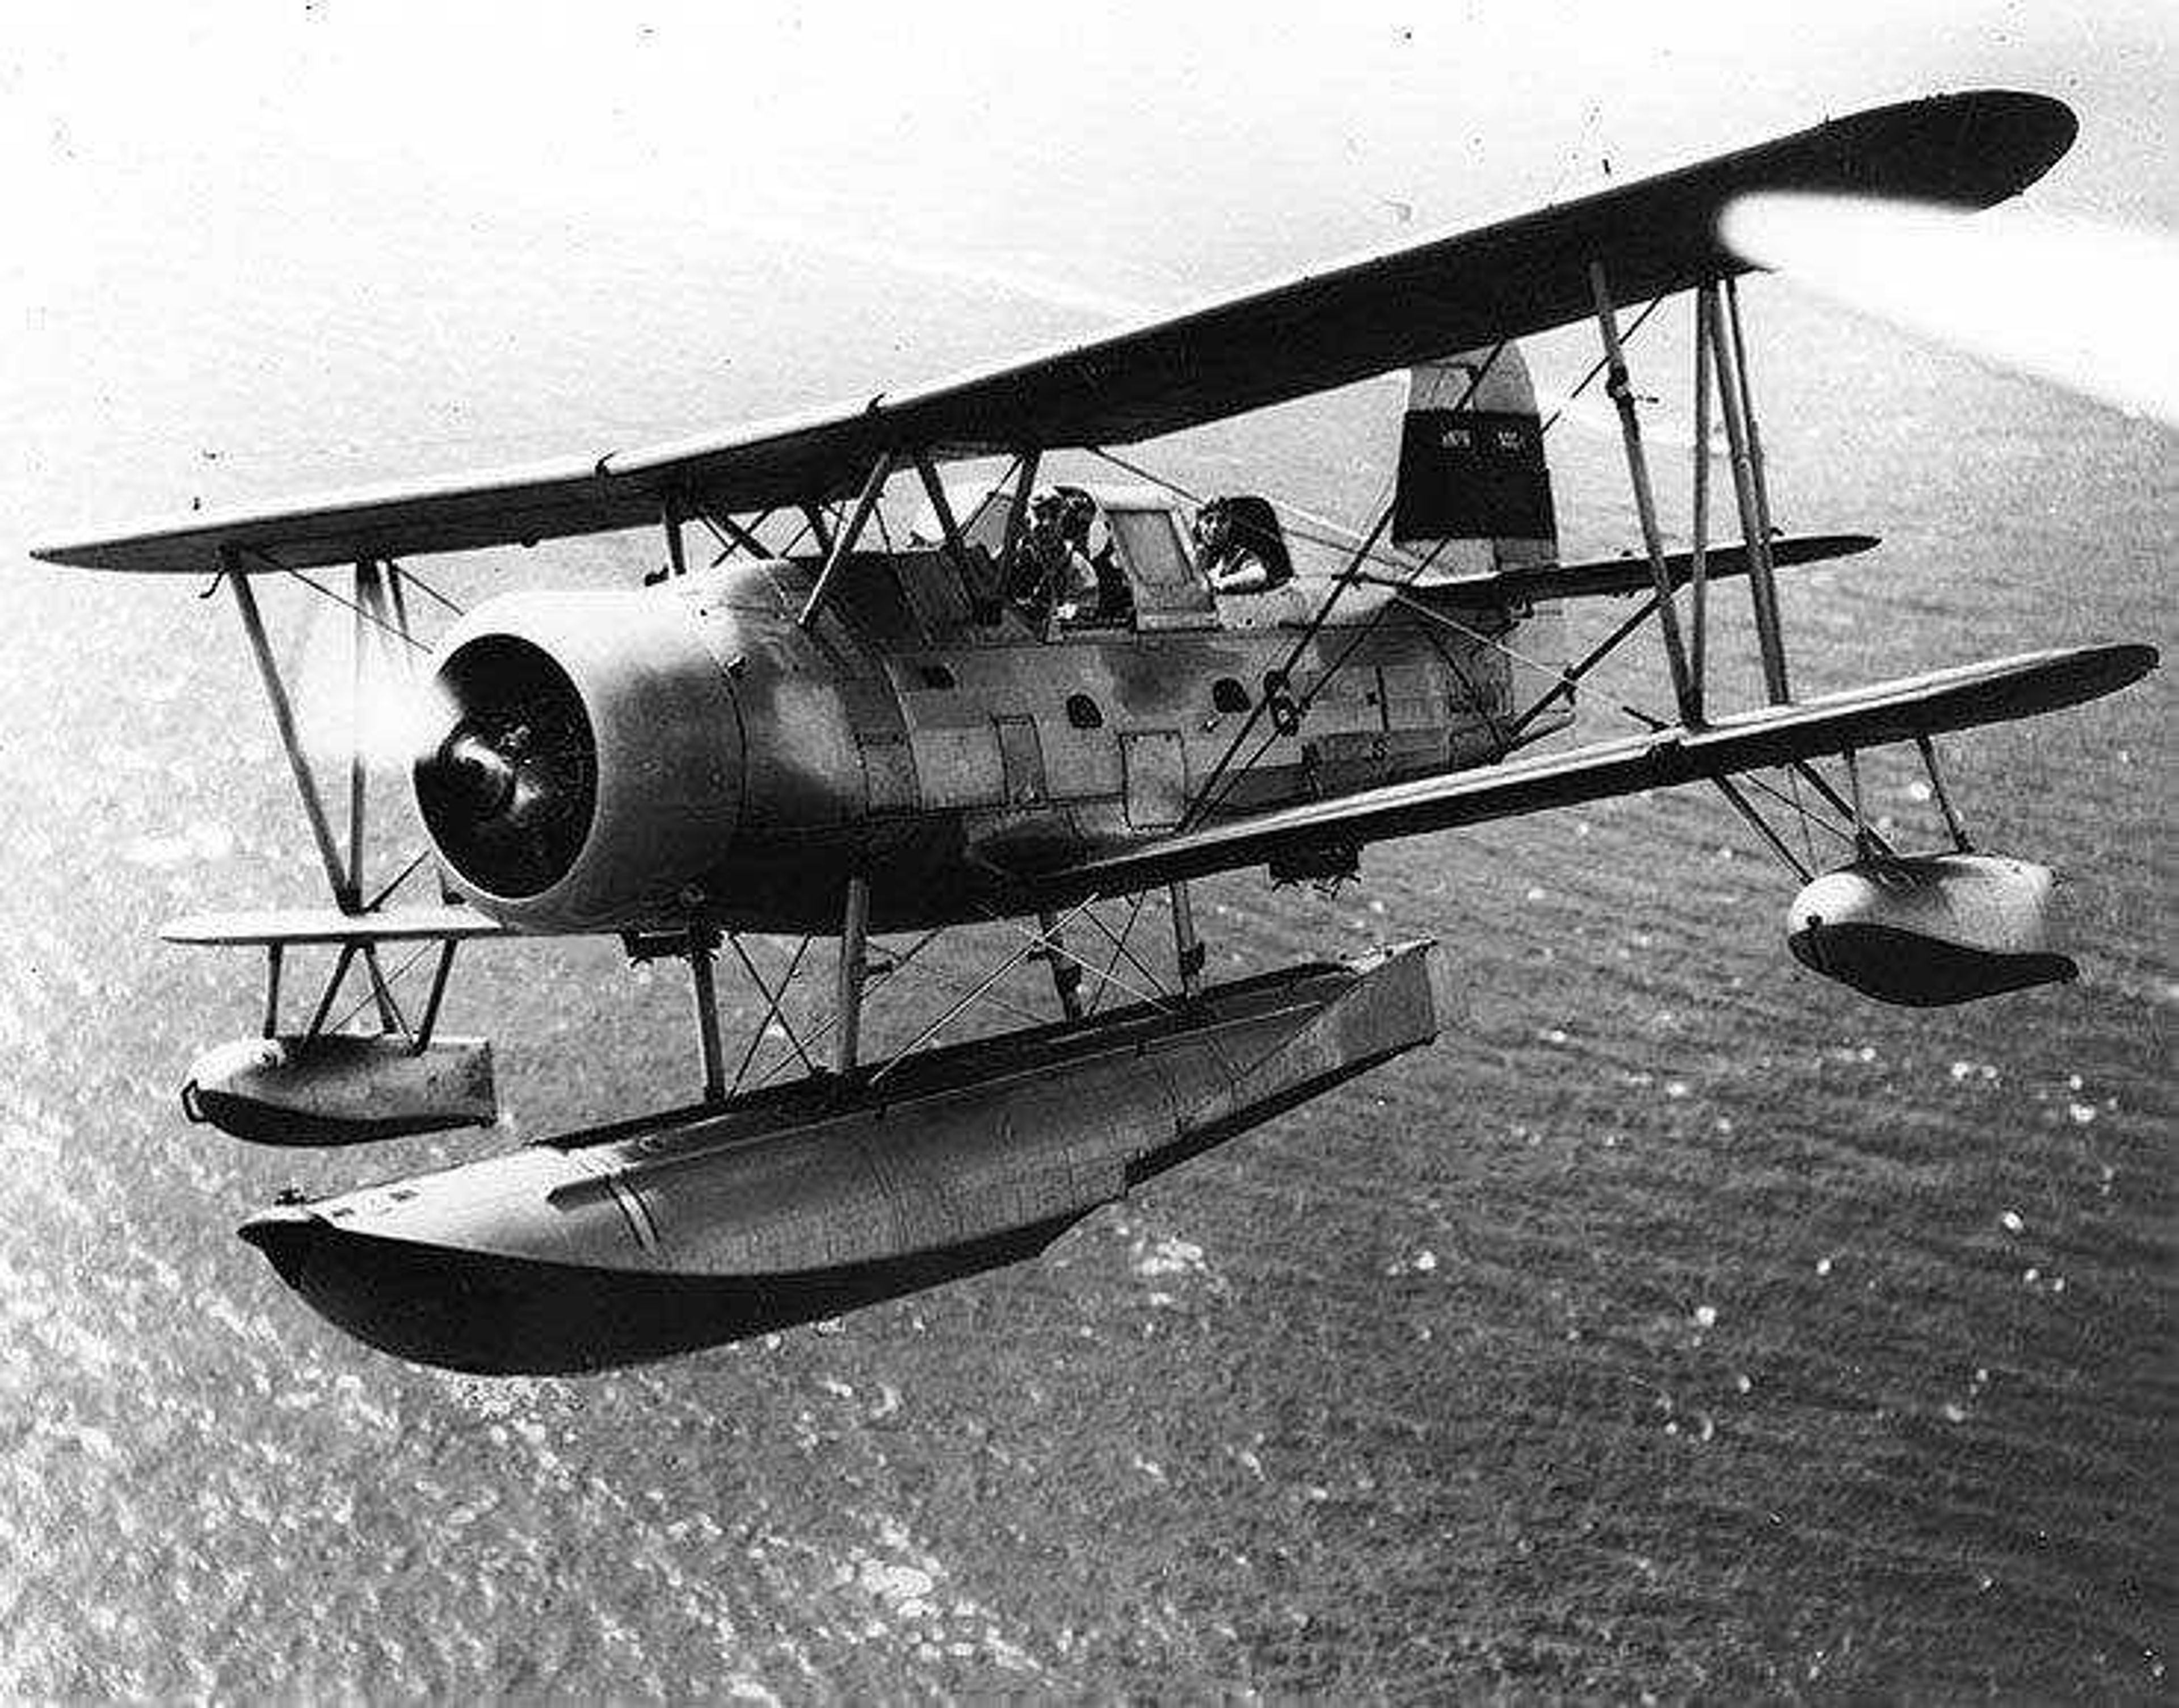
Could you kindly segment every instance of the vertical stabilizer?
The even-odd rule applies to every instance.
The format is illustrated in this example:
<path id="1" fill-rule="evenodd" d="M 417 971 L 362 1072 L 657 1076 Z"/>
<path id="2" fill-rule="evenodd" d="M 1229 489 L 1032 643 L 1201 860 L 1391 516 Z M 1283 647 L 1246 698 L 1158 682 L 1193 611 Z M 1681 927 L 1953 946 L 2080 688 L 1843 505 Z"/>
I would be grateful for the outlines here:
<path id="1" fill-rule="evenodd" d="M 1403 420 L 1392 534 L 1396 546 L 1430 562 L 1430 575 L 1473 574 L 1555 560 L 1556 532 L 1552 492 L 1533 385 L 1519 348 L 1509 342 L 1492 362 L 1488 350 L 1466 352 L 1412 368 L 1409 398 Z"/>

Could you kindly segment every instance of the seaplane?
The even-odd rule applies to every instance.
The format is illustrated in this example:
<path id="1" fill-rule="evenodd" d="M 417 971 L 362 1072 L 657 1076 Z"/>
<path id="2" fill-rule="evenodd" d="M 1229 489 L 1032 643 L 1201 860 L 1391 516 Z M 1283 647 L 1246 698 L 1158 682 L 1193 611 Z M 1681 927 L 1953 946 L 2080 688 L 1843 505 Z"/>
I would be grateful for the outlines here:
<path id="1" fill-rule="evenodd" d="M 1867 535 L 1788 535 L 1773 526 L 1738 279 L 1751 268 L 1719 231 L 1742 199 L 1809 192 L 1979 211 L 2017 195 L 2070 148 L 2077 121 L 2056 99 L 1986 90 L 1888 105 L 1501 220 L 1419 239 L 941 382 L 660 447 L 182 518 L 38 548 L 50 564 L 198 579 L 236 607 L 332 899 L 329 906 L 183 919 L 168 939 L 262 953 L 266 983 L 260 1034 L 208 1049 L 182 1090 L 187 1116 L 260 1145 L 329 1147 L 496 1123 L 491 1041 L 441 1035 L 442 1002 L 463 945 L 583 935 L 617 937 L 634 960 L 685 963 L 694 1006 L 691 1088 L 661 1109 L 327 1197 L 288 1193 L 239 1229 L 309 1305 L 354 1337 L 407 1360 L 488 1374 L 591 1370 L 729 1343 L 1025 1260 L 1154 1177 L 1432 1039 L 1457 1016 L 1424 941 L 1211 982 L 1188 885 L 1211 874 L 1261 871 L 1273 886 L 1350 881 L 1375 844 L 1647 790 L 1714 790 L 1793 879 L 1787 945 L 1814 972 L 1894 1004 L 1953 1004 L 2073 976 L 2051 925 L 2049 870 L 1976 847 L 1938 769 L 1938 737 L 2073 706 L 2125 688 L 2157 663 L 2147 645 L 2082 643 L 1805 698 L 1794 692 L 1779 572 L 1874 546 Z M 406 772 L 427 848 L 383 886 L 368 882 L 361 742 L 345 777 L 310 750 L 255 590 L 295 580 L 352 612 L 354 643 L 413 656 L 425 712 Z M 1403 370 L 1410 375 L 1390 503 L 1349 534 L 1254 492 L 1192 492 L 1149 469 L 1144 441 Z M 1562 562 L 1537 396 L 1517 339 L 1590 325 L 1640 529 L 1638 552 Z M 1623 316 L 1681 302 L 1693 316 L 1692 549 L 1667 551 Z M 459 609 L 417 560 L 616 533 L 655 542 L 627 585 L 508 590 Z M 1002 926 L 1001 962 L 883 1056 L 866 1049 L 866 1003 L 945 930 Z M 1627 733 L 1566 740 L 1599 662 L 1654 629 L 1672 701 Z M 1867 810 L 1861 758 L 1910 748 L 1935 807 L 1918 842 Z M 1713 682 L 1726 580 L 1744 583 L 1763 697 L 1726 707 Z M 716 972 L 726 954 L 753 980 L 765 1014 L 737 1063 L 722 1035 Z M 963 1017 L 1029 963 L 1052 1007 L 973 1036 Z M 790 1013 L 788 987 L 813 942 L 832 945 L 827 1014 Z M 283 1004 L 283 977 L 306 951 L 323 980 L 300 1025 Z M 1578 645 L 1573 618 L 1607 598 L 1633 608 Z M 787 971 L 764 972 L 749 941 L 799 939 Z M 1060 453 L 1111 470 L 1111 482 L 1048 478 Z M 1721 426 L 1730 473 L 1712 504 L 1710 444 Z M 1130 941 L 1146 906 L 1171 953 Z M 1836 843 L 1813 860 L 1809 816 Z"/>

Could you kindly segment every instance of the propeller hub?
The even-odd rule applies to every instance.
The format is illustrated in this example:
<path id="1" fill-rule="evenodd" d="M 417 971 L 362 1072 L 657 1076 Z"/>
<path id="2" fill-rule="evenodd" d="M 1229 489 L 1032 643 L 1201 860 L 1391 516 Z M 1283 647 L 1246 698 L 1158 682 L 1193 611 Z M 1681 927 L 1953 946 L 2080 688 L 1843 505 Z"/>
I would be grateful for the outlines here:
<path id="1" fill-rule="evenodd" d="M 420 767 L 431 767 L 431 784 L 450 802 L 457 802 L 479 821 L 502 815 L 515 794 L 521 751 L 513 730 L 496 741 L 486 729 L 464 721 L 434 753 L 420 762 Z"/>
<path id="2" fill-rule="evenodd" d="M 438 684 L 454 719 L 451 727 L 415 761 L 414 777 L 420 809 L 438 849 L 460 876 L 488 894 L 524 898 L 550 888 L 572 868 L 589 834 L 596 810 L 597 758 L 592 729 L 581 696 L 561 666 L 543 648 L 516 636 L 489 634 L 459 645 L 440 670 Z"/>

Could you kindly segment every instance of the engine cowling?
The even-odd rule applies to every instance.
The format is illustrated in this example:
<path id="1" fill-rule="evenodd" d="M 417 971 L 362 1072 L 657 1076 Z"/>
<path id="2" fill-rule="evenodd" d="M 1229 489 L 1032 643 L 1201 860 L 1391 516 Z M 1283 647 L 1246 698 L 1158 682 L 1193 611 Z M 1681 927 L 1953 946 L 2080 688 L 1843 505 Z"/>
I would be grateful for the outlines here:
<path id="1" fill-rule="evenodd" d="M 438 651 L 430 727 L 412 773 L 421 817 L 450 880 L 480 910 L 519 928 L 552 931 L 622 929 L 686 918 L 691 884 L 721 861 L 735 834 L 744 797 L 744 733 L 731 678 L 683 601 L 649 592 L 543 591 L 508 595 L 476 607 L 447 634 Z"/>

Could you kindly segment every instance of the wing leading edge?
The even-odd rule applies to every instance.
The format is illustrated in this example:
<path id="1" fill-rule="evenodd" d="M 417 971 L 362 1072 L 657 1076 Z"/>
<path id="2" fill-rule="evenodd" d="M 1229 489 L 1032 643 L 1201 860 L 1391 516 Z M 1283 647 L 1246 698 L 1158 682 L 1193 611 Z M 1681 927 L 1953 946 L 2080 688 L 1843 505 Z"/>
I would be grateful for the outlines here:
<path id="1" fill-rule="evenodd" d="M 415 907 L 376 912 L 347 914 L 331 908 L 276 909 L 191 915 L 173 920 L 160 929 L 162 940 L 175 944 L 206 947 L 372 946 L 412 942 L 462 942 L 516 935 L 508 928 L 466 907 Z"/>
<path id="2" fill-rule="evenodd" d="M 2115 693 L 2155 667 L 2158 654 L 2146 645 L 2114 645 L 2040 651 L 1882 683 L 1826 698 L 1737 714 L 1698 730 L 1676 728 L 1512 762 L 1380 788 L 1180 833 L 1154 844 L 1029 879 L 1042 890 L 1073 896 L 1119 894 L 1329 848 L 1347 848 L 1715 777 L 1927 735 L 2036 716 Z"/>
<path id="3" fill-rule="evenodd" d="M 1133 442 L 1359 381 L 1412 363 L 1565 324 L 1590 312 L 1588 263 L 1602 261 L 1621 301 L 1647 298 L 1748 270 L 1715 235 L 1718 215 L 1737 195 L 1776 190 L 1877 195 L 1977 209 L 2008 198 L 2039 178 L 2071 146 L 2077 123 L 2063 102 L 2029 93 L 1982 90 L 1880 107 L 1572 200 L 1363 256 L 976 373 L 809 415 L 648 449 L 187 518 L 178 524 L 38 548 L 33 555 L 59 564 L 140 573 L 206 573 L 232 547 L 294 568 L 519 543 L 623 529 L 656 520 L 668 496 L 733 513 L 851 494 L 881 453 L 925 454 L 938 460 L 1011 452 Z"/>

